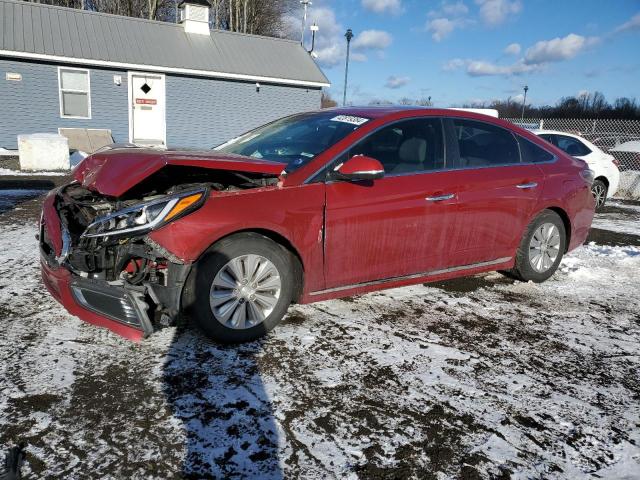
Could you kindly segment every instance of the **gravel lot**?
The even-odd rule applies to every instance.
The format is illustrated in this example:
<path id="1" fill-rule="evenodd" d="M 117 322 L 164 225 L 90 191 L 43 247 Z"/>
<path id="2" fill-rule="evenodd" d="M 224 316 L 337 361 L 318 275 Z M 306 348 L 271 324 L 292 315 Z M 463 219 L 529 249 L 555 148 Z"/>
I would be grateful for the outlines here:
<path id="1" fill-rule="evenodd" d="M 597 216 L 589 243 L 566 257 L 557 275 L 542 285 L 515 283 L 497 274 L 394 290 L 293 308 L 282 325 L 264 341 L 236 347 L 219 347 L 194 331 L 169 328 L 136 345 L 69 315 L 47 294 L 39 279 L 35 223 L 42 190 L 0 183 L 0 346 L 0 447 L 27 442 L 26 478 L 207 478 L 211 477 L 308 478 L 573 478 L 640 478 L 640 204 L 619 201 Z"/>

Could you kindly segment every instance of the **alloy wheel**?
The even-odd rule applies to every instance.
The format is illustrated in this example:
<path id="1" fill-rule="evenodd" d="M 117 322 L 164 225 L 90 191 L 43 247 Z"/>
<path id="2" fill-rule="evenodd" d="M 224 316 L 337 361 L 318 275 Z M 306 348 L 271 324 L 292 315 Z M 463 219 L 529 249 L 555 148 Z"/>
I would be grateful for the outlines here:
<path id="1" fill-rule="evenodd" d="M 596 203 L 596 207 L 598 208 L 603 206 L 605 202 L 606 198 L 606 187 L 600 183 L 597 183 L 592 186 L 592 194 L 594 195 Z"/>
<path id="2" fill-rule="evenodd" d="M 247 329 L 255 326 L 263 322 L 273 310 L 279 300 L 281 289 L 281 280 L 279 272 L 273 263 L 265 257 L 253 254 L 249 254 L 233 258 L 220 269 L 214 278 L 210 291 L 210 304 L 213 315 L 220 323 L 229 328 L 238 329 Z"/>
<path id="3" fill-rule="evenodd" d="M 542 223 L 535 231 L 530 241 L 529 250 L 529 261 L 532 268 L 539 273 L 543 273 L 550 269 L 554 264 L 560 252 L 560 245 L 561 241 L 559 229 L 554 223 Z"/>

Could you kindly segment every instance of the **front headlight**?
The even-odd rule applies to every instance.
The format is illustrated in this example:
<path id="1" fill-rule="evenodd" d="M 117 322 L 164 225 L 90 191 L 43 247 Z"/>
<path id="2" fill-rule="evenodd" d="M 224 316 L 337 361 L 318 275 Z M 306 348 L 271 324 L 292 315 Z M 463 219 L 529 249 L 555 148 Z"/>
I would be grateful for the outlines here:
<path id="1" fill-rule="evenodd" d="M 85 238 L 115 236 L 136 234 L 140 235 L 144 234 L 197 209 L 203 204 L 207 193 L 207 189 L 201 189 L 181 193 L 141 203 L 99 218 L 89 225 L 81 237 Z"/>

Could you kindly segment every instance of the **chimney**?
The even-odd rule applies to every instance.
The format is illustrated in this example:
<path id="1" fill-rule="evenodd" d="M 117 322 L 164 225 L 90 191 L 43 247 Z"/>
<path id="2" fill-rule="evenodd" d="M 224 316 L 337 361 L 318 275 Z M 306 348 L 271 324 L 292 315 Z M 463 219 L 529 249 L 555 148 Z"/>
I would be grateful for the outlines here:
<path id="1" fill-rule="evenodd" d="M 208 0 L 184 0 L 178 5 L 179 13 L 179 23 L 183 25 L 186 33 L 190 33 L 206 35 L 210 35 L 209 22 L 209 17 L 210 5 Z"/>

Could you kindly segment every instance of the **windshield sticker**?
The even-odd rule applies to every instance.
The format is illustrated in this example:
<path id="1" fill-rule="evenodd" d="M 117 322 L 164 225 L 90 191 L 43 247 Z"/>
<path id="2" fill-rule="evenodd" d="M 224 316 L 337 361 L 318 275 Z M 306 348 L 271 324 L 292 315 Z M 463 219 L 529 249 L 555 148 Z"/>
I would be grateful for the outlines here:
<path id="1" fill-rule="evenodd" d="M 329 120 L 340 122 L 347 123 L 360 126 L 368 121 L 369 121 L 369 119 L 355 116 L 343 115 L 339 115 L 337 116 L 332 118 Z"/>

